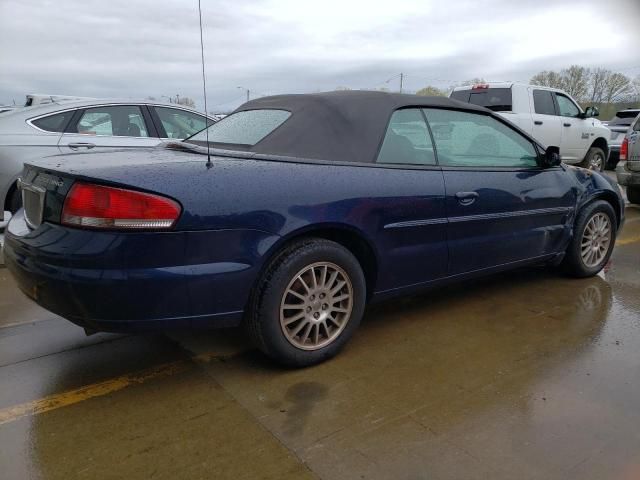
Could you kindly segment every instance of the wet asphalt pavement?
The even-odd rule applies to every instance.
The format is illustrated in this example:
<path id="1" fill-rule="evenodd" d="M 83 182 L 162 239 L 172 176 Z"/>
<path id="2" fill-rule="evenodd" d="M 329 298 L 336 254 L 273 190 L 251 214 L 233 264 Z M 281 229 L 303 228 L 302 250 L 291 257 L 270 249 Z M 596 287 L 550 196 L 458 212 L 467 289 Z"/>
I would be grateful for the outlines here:
<path id="1" fill-rule="evenodd" d="M 640 478 L 640 208 L 628 206 L 626 223 L 607 270 L 597 277 L 574 281 L 542 268 L 526 269 L 449 287 L 370 308 L 356 337 L 335 360 L 306 370 L 282 370 L 249 346 L 238 330 L 139 336 L 98 335 L 86 337 L 81 329 L 37 307 L 17 291 L 6 269 L 0 267 L 0 479 L 186 478 L 201 479 L 363 479 L 606 479 L 635 480 Z"/>

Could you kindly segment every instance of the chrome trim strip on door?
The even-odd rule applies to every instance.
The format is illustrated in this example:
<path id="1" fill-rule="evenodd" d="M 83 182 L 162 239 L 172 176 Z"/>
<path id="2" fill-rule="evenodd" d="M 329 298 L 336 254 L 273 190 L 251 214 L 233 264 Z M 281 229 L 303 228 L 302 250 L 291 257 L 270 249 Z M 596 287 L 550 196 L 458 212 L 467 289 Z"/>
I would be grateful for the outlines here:
<path id="1" fill-rule="evenodd" d="M 548 208 L 496 213 L 471 215 L 467 216 L 460 216 L 448 218 L 441 218 L 418 220 L 399 222 L 384 225 L 383 229 L 405 228 L 410 227 L 424 226 L 447 223 L 456 223 L 470 221 L 486 220 L 512 218 L 541 215 L 564 214 L 572 212 L 575 209 L 572 207 L 555 207 Z"/>
<path id="2" fill-rule="evenodd" d="M 452 217 L 448 218 L 450 223 L 454 223 L 470 221 L 485 220 L 500 219 L 531 216 L 556 214 L 560 214 L 572 212 L 575 209 L 572 207 L 555 207 L 549 208 L 527 210 L 502 212 L 489 214 L 481 214 L 465 216 Z"/>
<path id="3" fill-rule="evenodd" d="M 434 219 L 416 220 L 410 221 L 398 222 L 385 225 L 383 229 L 405 228 L 407 227 L 422 226 L 440 224 L 444 224 L 448 223 L 447 218 L 436 218 Z"/>

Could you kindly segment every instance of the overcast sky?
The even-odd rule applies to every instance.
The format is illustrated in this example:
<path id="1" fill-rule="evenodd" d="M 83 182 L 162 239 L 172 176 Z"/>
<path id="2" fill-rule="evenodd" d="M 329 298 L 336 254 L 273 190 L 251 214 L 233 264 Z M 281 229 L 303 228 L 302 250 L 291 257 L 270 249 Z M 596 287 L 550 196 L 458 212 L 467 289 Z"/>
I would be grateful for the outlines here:
<path id="1" fill-rule="evenodd" d="M 490 80 L 528 80 L 532 74 L 544 69 L 559 69 L 573 64 L 608 67 L 634 77 L 640 74 L 640 0 L 451 0 L 447 1 L 409 0 L 317 0 L 202 0 L 209 110 L 226 111 L 240 104 L 246 95 L 237 86 L 247 87 L 256 96 L 280 93 L 332 90 L 338 87 L 360 88 L 385 87 L 398 90 L 400 72 L 406 73 L 405 89 L 412 92 L 428 84 L 443 87 L 478 76 Z M 202 106 L 200 52 L 197 0 L 57 0 L 0 0 L 0 103 L 23 102 L 26 93 L 41 93 L 104 97 L 190 96 Z"/>

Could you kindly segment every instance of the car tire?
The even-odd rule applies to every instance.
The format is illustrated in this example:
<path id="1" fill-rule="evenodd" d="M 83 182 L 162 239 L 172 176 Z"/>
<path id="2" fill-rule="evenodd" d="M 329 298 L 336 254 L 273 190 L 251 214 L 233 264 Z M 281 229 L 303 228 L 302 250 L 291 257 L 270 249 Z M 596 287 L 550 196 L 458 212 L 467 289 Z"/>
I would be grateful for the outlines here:
<path id="1" fill-rule="evenodd" d="M 640 187 L 630 186 L 628 186 L 626 190 L 627 198 L 630 203 L 635 204 L 640 204 Z"/>
<path id="2" fill-rule="evenodd" d="M 592 170 L 601 172 L 604 168 L 606 163 L 606 156 L 604 151 L 600 148 L 596 147 L 591 147 L 588 151 L 583 161 L 578 166 Z"/>
<path id="3" fill-rule="evenodd" d="M 571 276 L 580 278 L 596 275 L 607 263 L 613 250 L 616 238 L 616 216 L 613 208 L 607 201 L 597 200 L 585 206 L 579 213 L 575 222 L 573 237 L 566 251 L 561 267 L 564 272 Z"/>
<path id="4" fill-rule="evenodd" d="M 361 266 L 349 250 L 334 242 L 323 239 L 312 238 L 295 242 L 284 249 L 270 262 L 252 295 L 245 323 L 248 334 L 259 349 L 268 356 L 287 366 L 304 367 L 319 363 L 335 356 L 353 335 L 359 324 L 364 311 L 366 295 L 366 283 Z"/>
<path id="5" fill-rule="evenodd" d="M 14 215 L 22 206 L 22 197 L 19 188 L 13 188 L 9 194 L 8 203 L 7 201 L 9 211 Z"/>

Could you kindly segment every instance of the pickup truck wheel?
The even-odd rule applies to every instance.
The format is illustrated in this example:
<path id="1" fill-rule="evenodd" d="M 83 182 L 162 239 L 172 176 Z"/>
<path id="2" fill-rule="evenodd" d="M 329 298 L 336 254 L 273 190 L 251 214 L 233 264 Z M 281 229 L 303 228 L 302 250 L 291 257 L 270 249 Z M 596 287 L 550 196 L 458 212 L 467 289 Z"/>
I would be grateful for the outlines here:
<path id="1" fill-rule="evenodd" d="M 576 277 L 586 277 L 596 275 L 608 261 L 612 252 L 616 238 L 616 217 L 612 206 L 606 201 L 599 200 L 585 206 L 578 214 L 574 227 L 573 237 L 566 251 L 561 267 L 567 274 Z"/>
<path id="2" fill-rule="evenodd" d="M 245 323 L 249 334 L 257 346 L 266 354 L 282 364 L 297 367 L 309 366 L 331 358 L 346 344 L 359 325 L 365 306 L 366 286 L 363 272 L 357 259 L 344 247 L 334 242 L 322 239 L 307 239 L 293 244 L 286 248 L 274 259 L 266 270 L 253 296 Z"/>
<path id="3" fill-rule="evenodd" d="M 606 160 L 606 157 L 604 151 L 597 147 L 591 147 L 588 151 L 583 161 L 580 165 L 581 167 L 596 171 L 603 171 Z"/>
<path id="4" fill-rule="evenodd" d="M 634 186 L 628 186 L 626 190 L 627 197 L 630 203 L 635 204 L 640 204 L 640 187 Z"/>

